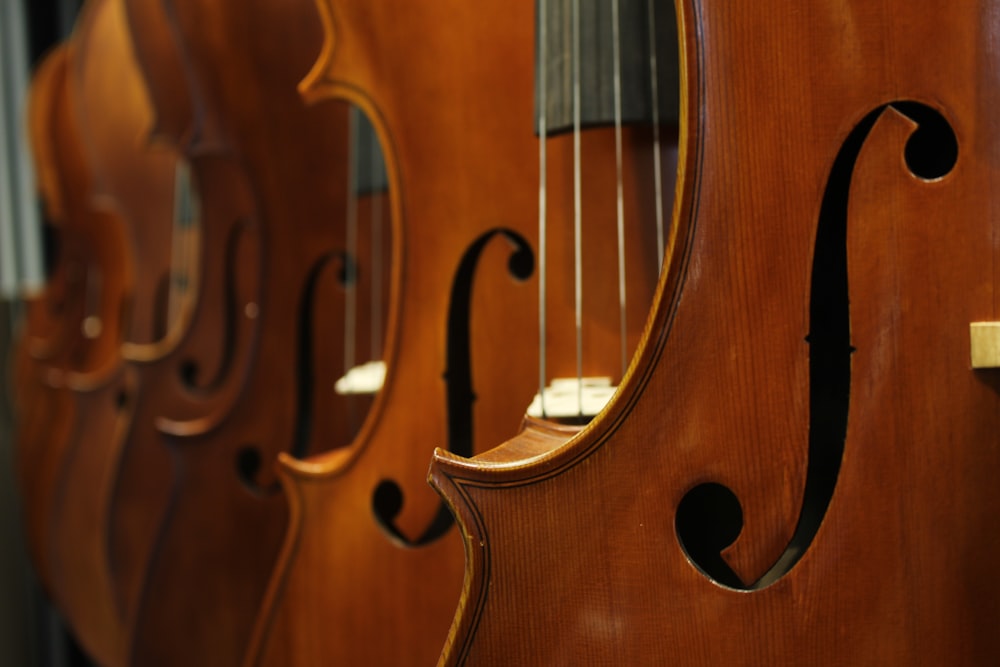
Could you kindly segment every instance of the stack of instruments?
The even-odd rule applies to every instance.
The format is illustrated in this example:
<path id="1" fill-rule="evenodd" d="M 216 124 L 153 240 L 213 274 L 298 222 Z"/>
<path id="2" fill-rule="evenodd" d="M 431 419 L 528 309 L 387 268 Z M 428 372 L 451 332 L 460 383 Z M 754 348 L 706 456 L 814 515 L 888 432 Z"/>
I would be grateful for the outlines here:
<path id="1" fill-rule="evenodd" d="M 43 586 L 85 653 L 101 667 L 318 667 L 324 665 L 988 665 L 1000 660 L 1000 540 L 989 537 L 1000 499 L 1000 230 L 992 227 L 993 173 L 1000 177 L 1000 55 L 994 47 L 1000 2 L 792 0 L 87 0 L 70 40 L 52 50 L 33 76 L 28 114 L 40 195 L 56 244 L 45 288 L 28 302 L 13 367 L 17 420 L 17 474 L 30 553 Z"/>

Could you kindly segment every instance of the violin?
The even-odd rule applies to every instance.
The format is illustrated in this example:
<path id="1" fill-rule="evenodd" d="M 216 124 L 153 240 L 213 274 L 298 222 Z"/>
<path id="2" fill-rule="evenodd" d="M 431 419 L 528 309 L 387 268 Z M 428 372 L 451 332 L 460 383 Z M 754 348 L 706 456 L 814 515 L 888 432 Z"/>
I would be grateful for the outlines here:
<path id="1" fill-rule="evenodd" d="M 669 242 L 649 324 L 618 395 L 586 429 L 569 440 L 526 433 L 477 458 L 437 451 L 429 478 L 455 513 L 466 547 L 466 577 L 441 664 L 640 664 L 981 665 L 995 660 L 999 579 L 992 571 L 998 548 L 988 536 L 1000 502 L 991 473 L 1000 461 L 997 371 L 973 366 L 997 313 L 990 211 L 997 139 L 984 113 L 998 94 L 990 29 L 980 19 L 992 4 L 921 4 L 841 2 L 786 3 L 677 1 L 683 76 L 679 179 Z"/>
<path id="2" fill-rule="evenodd" d="M 318 1 L 325 33 L 324 50 L 301 87 L 307 100 L 345 99 L 364 111 L 375 127 L 385 154 L 397 247 L 385 387 L 367 427 L 349 447 L 301 460 L 282 454 L 279 473 L 290 502 L 291 524 L 244 665 L 430 664 L 439 653 L 461 586 L 462 549 L 449 512 L 424 486 L 429 444 L 448 443 L 449 450 L 469 456 L 515 433 L 537 387 L 543 416 L 555 418 L 550 379 L 569 376 L 580 389 L 585 378 L 620 376 L 622 351 L 635 344 L 658 271 L 653 215 L 635 216 L 654 189 L 626 178 L 621 199 L 616 196 L 615 134 L 607 129 L 572 133 L 546 141 L 549 178 L 546 182 L 549 253 L 543 252 L 539 222 L 539 143 L 532 128 L 533 12 L 525 3 L 409 3 Z M 616 209 L 620 200 L 631 216 L 625 249 L 634 272 L 622 336 L 617 278 Z M 599 266 L 583 311 L 576 300 L 574 222 L 586 231 L 585 265 Z M 652 160 L 652 149 L 641 132 L 626 130 L 624 172 Z M 585 418 L 582 400 L 571 400 L 567 422 Z M 572 341 L 576 313 L 587 343 L 575 347 Z M 539 303 L 553 326 L 539 335 Z M 573 201 L 585 197 L 592 204 L 586 217 Z M 564 434 L 579 428 L 548 423 L 547 428 Z"/>
<path id="3" fill-rule="evenodd" d="M 377 320 L 384 322 L 385 298 L 378 298 L 389 280 L 378 282 L 395 239 L 387 232 L 378 244 L 371 234 L 377 225 L 386 228 L 382 193 L 350 168 L 350 115 L 346 104 L 305 105 L 295 87 L 319 47 L 321 34 L 314 20 L 277 3 L 211 3 L 174 1 L 161 5 L 192 86 L 200 132 L 198 156 L 210 154 L 237 164 L 254 210 L 254 234 L 260 241 L 258 257 L 233 263 L 234 270 L 259 272 L 259 295 L 240 309 L 254 314 L 256 340 L 242 367 L 239 392 L 226 418 L 214 424 L 178 429 L 157 425 L 159 443 L 169 448 L 174 470 L 169 509 L 162 519 L 136 619 L 130 663 L 139 665 L 184 664 L 239 665 L 288 522 L 287 502 L 274 477 L 272 466 L 279 450 L 302 456 L 350 442 L 363 422 L 373 399 L 350 381 L 347 393 L 337 393 L 336 386 L 358 362 L 379 360 Z M 349 241 L 348 218 L 366 222 Z M 197 609 L 192 609 L 192 591 L 198 591 Z"/>

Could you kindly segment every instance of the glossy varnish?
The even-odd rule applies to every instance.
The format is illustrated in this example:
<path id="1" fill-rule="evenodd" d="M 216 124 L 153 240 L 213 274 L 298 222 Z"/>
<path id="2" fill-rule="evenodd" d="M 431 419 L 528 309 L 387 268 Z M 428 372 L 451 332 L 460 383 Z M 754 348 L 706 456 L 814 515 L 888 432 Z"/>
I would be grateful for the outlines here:
<path id="1" fill-rule="evenodd" d="M 620 396 L 589 428 L 566 445 L 522 437 L 470 461 L 439 452 L 430 477 L 457 512 L 465 540 L 467 568 L 461 604 L 442 658 L 443 664 L 906 665 L 988 665 L 998 653 L 999 543 L 992 528 L 1000 503 L 994 479 L 1000 456 L 996 371 L 969 369 L 969 322 L 997 319 L 993 186 L 997 165 L 996 86 L 992 2 L 908 5 L 900 2 L 679 2 L 684 81 L 679 200 L 654 315 Z"/>
<path id="2" fill-rule="evenodd" d="M 532 122 L 534 16 L 528 3 L 417 3 L 317 2 L 326 32 L 325 47 L 302 89 L 310 101 L 333 97 L 350 100 L 370 117 L 385 151 L 398 252 L 390 323 L 387 384 L 366 428 L 348 448 L 303 460 L 281 457 L 281 476 L 291 507 L 291 525 L 244 665 L 429 664 L 438 656 L 461 585 L 462 547 L 447 510 L 425 485 L 426 465 L 434 443 L 467 454 L 487 448 L 516 432 L 538 383 L 538 142 Z M 587 219 L 587 264 L 593 277 L 584 318 L 588 335 L 583 364 L 586 374 L 615 376 L 620 370 L 616 301 L 614 223 L 614 145 L 605 131 L 581 138 L 591 160 L 581 166 L 584 181 L 602 205 Z M 572 141 L 563 136 L 550 147 L 550 286 L 549 377 L 575 375 L 572 262 Z M 635 216 L 628 250 L 635 272 L 635 309 L 629 313 L 634 338 L 646 312 L 657 265 L 640 218 Z M 636 163 L 651 153 L 639 132 L 627 146 Z M 646 191 L 629 188 L 625 196 L 630 212 Z"/>

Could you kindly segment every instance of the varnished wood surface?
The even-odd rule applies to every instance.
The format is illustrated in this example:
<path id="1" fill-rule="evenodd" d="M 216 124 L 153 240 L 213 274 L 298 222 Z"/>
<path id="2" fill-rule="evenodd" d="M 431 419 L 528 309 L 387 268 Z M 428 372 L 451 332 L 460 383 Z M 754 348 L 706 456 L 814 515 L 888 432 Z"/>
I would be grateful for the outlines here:
<path id="1" fill-rule="evenodd" d="M 283 482 L 290 499 L 292 522 L 246 665 L 350 663 L 386 664 L 427 663 L 437 653 L 457 591 L 461 553 L 454 530 L 418 548 L 407 548 L 388 534 L 372 515 L 373 496 L 381 480 L 392 479 L 403 489 L 402 511 L 393 520 L 405 539 L 418 542 L 441 508 L 421 480 L 429 449 L 420 443 L 448 442 L 445 373 L 462 373 L 446 363 L 448 306 L 454 276 L 465 251 L 492 228 L 505 227 L 530 235 L 535 206 L 532 188 L 509 187 L 511 183 L 530 182 L 532 167 L 496 159 L 492 147 L 515 136 L 519 118 L 530 119 L 530 99 L 521 87 L 530 85 L 530 16 L 525 7 L 501 13 L 498 6 L 460 7 L 458 2 L 435 6 L 382 3 L 326 3 L 320 7 L 328 23 L 325 49 L 306 86 L 308 98 L 344 97 L 364 110 L 375 126 L 386 154 L 394 225 L 401 241 L 396 273 L 386 386 L 374 420 L 349 449 L 301 462 L 283 458 Z M 487 326 L 477 328 L 512 349 L 531 349 L 532 334 L 498 318 L 531 297 L 532 285 L 513 280 L 506 269 L 515 244 L 499 235 L 485 246 L 476 270 L 471 315 Z M 513 429 L 533 390 L 534 369 L 494 357 L 494 367 L 476 366 L 476 436 Z M 515 152 L 530 161 L 534 144 L 528 133 Z M 504 114 L 487 114 L 485 110 L 502 104 Z M 466 95 L 464 84 L 474 85 L 479 95 Z M 475 306 L 488 293 L 491 301 L 485 308 Z M 392 641 L 372 640 L 386 633 Z M 452 27 L 445 35 L 443 16 Z"/>
<path id="2" fill-rule="evenodd" d="M 44 587 L 50 588 L 50 571 L 44 561 L 46 555 L 40 537 L 31 537 L 45 528 L 36 528 L 31 498 L 40 459 L 45 455 L 46 433 L 71 424 L 73 407 L 66 392 L 61 391 L 63 364 L 68 363 L 81 336 L 80 326 L 84 317 L 85 303 L 85 262 L 72 242 L 67 248 L 63 240 L 42 293 L 27 301 L 24 323 L 14 355 L 13 384 L 13 406 L 16 417 L 16 462 L 15 475 L 24 505 L 28 545 L 37 573 Z M 53 51 L 42 61 L 33 77 L 28 100 L 29 134 L 40 193 L 52 234 L 62 238 L 67 217 L 52 121 L 65 77 L 66 49 L 62 47 Z M 64 235 L 72 240 L 72 232 Z"/>
<path id="3" fill-rule="evenodd" d="M 45 586 L 53 595 L 58 587 L 59 568 L 51 559 L 51 523 L 59 505 L 66 459 L 73 447 L 75 422 L 81 414 L 76 392 L 103 386 L 114 372 L 123 322 L 123 306 L 131 284 L 126 261 L 128 249 L 120 220 L 110 212 L 99 210 L 90 199 L 93 173 L 86 159 L 79 126 L 74 116 L 67 50 L 63 47 L 52 53 L 33 90 L 31 116 L 34 151 L 41 165 L 43 196 L 52 203 L 50 211 L 60 230 L 62 272 L 54 277 L 76 286 L 60 307 L 66 333 L 64 352 L 48 350 L 33 365 L 33 372 L 17 375 L 19 415 L 18 452 L 19 483 L 24 501 L 29 548 L 36 567 Z M 28 356 L 39 356 L 29 328 L 25 342 Z"/>
<path id="4" fill-rule="evenodd" d="M 516 438 L 479 462 L 438 453 L 430 477 L 461 518 L 468 567 L 460 606 L 441 664 L 906 665 L 982 665 L 994 662 L 1000 581 L 993 565 L 1000 548 L 991 528 L 1000 503 L 993 476 L 999 462 L 997 376 L 969 368 L 968 323 L 996 318 L 992 184 L 996 173 L 996 102 L 993 3 L 903 5 L 897 2 L 719 3 L 686 0 L 680 3 L 685 86 L 677 229 L 644 345 L 617 401 L 582 434 L 565 445 L 524 458 Z M 814 255 L 831 251 L 817 230 L 828 192 L 839 195 L 824 215 L 839 225 L 847 279 L 849 331 L 849 393 L 842 457 L 809 456 L 810 417 L 821 413 L 824 386 L 811 395 L 810 329 L 824 315 L 810 312 Z M 709 481 L 731 488 L 742 506 L 743 530 L 716 545 L 736 580 L 721 586 L 696 566 L 678 540 L 677 509 L 690 490 Z M 836 478 L 822 523 L 796 554 L 786 548 L 796 530 L 810 465 L 836 466 Z M 957 137 L 958 161 L 950 165 L 947 132 L 919 132 L 899 101 L 914 101 L 941 114 Z M 904 155 L 922 141 L 943 170 L 926 172 Z M 864 126 L 853 164 L 834 163 L 857 126 Z M 756 583 L 782 556 L 802 559 Z M 710 531 L 721 519 L 706 510 L 692 519 Z M 837 441 L 835 423 L 825 435 Z"/>
<path id="5" fill-rule="evenodd" d="M 666 266 L 641 348 L 616 402 L 583 432 L 531 420 L 504 446 L 483 451 L 514 433 L 537 382 L 537 270 L 515 246 L 537 253 L 537 142 L 531 122 L 533 19 L 528 5 L 320 0 L 318 14 L 305 2 L 132 2 L 125 18 L 118 0 L 92 1 L 93 58 L 50 66 L 41 161 L 41 186 L 66 245 L 49 288 L 35 303 L 17 366 L 22 423 L 19 463 L 31 548 L 45 583 L 85 647 L 103 665 L 431 664 L 465 664 L 992 665 L 998 593 L 992 520 L 1000 506 L 991 476 L 998 462 L 996 370 L 970 368 L 969 322 L 997 321 L 991 198 L 997 142 L 993 2 L 921 6 L 857 1 L 681 3 L 685 90 L 680 184 Z M 359 218 L 380 205 L 392 217 L 386 387 L 366 423 L 368 398 L 353 408 L 331 389 L 343 371 L 343 219 L 348 192 L 345 101 L 370 115 L 388 156 L 390 192 L 358 201 Z M 588 273 L 584 374 L 618 376 L 617 285 L 597 267 L 614 266 L 612 134 L 604 128 L 584 133 L 585 244 Z M 565 135 L 549 141 L 550 276 L 549 376 L 574 375 L 571 279 L 572 145 Z M 160 308 L 169 227 L 149 217 L 171 195 L 165 175 L 180 154 L 189 162 L 203 207 L 197 288 L 180 323 L 166 328 Z M 627 219 L 637 226 L 651 216 L 648 133 L 626 130 Z M 640 286 L 630 293 L 630 346 L 646 314 L 656 264 L 651 231 L 629 229 Z M 461 523 L 426 539 L 443 505 L 423 483 L 430 448 L 437 445 L 430 477 Z M 126 17 L 138 31 L 135 48 L 151 101 L 144 103 L 120 39 Z M 96 146 L 121 131 L 152 153 L 119 152 Z M 741 530 L 730 530 L 722 486 L 738 497 Z M 121 85 L 130 93 L 104 116 L 99 101 Z M 475 397 L 449 403 L 467 370 Z M 360 261 L 359 294 L 371 291 L 372 275 Z M 294 87 L 322 46 L 320 58 L 298 94 Z M 403 490 L 396 506 L 383 492 L 390 480 Z M 163 177 L 147 192 L 143 164 Z M 466 326 L 469 354 L 455 354 Z"/>
<path id="6" fill-rule="evenodd" d="M 115 605 L 122 628 L 123 641 L 117 646 L 116 664 L 126 664 L 130 655 L 137 615 L 162 523 L 170 503 L 174 474 L 171 454 L 160 432 L 205 429 L 225 418 L 238 395 L 245 375 L 246 359 L 253 346 L 255 323 L 252 311 L 243 311 L 243 304 L 256 302 L 259 282 L 258 241 L 254 233 L 252 201 L 237 164 L 229 157 L 204 149 L 209 140 L 198 144 L 198 137 L 206 137 L 190 92 L 190 72 L 175 47 L 174 38 L 157 3 L 114 3 L 110 10 L 115 27 L 144 25 L 144 40 L 131 42 L 143 78 L 131 82 L 144 87 L 149 96 L 148 111 L 134 139 L 145 149 L 189 162 L 195 201 L 196 228 L 187 232 L 169 228 L 173 214 L 165 221 L 175 249 L 178 233 L 194 235 L 186 247 L 198 256 L 183 258 L 190 273 L 178 276 L 174 262 L 170 277 L 188 280 L 182 316 L 160 331 L 164 335 L 155 345 L 135 344 L 123 346 L 122 353 L 127 361 L 125 380 L 115 398 L 123 417 L 117 426 L 92 427 L 105 445 L 102 474 L 110 477 L 106 495 L 90 506 L 101 513 L 90 523 L 102 543 L 113 579 Z M 124 205 L 135 202 L 140 193 L 129 190 Z M 119 172 L 117 185 L 128 185 Z"/>
<path id="7" fill-rule="evenodd" d="M 462 552 L 454 527 L 434 533 L 434 520 L 444 509 L 423 483 L 431 442 L 478 452 L 514 432 L 537 386 L 537 233 L 538 145 L 531 122 L 533 13 L 523 3 L 457 3 L 319 2 L 327 36 L 323 52 L 302 88 L 308 99 L 342 98 L 360 106 L 373 121 L 386 154 L 394 223 L 399 244 L 386 387 L 372 419 L 350 448 L 301 461 L 282 455 L 281 479 L 291 506 L 291 525 L 244 665 L 431 664 L 439 652 L 460 588 Z M 568 331 L 572 317 L 571 250 L 572 201 L 571 140 L 553 141 L 550 191 L 552 253 L 550 375 L 575 375 L 575 354 Z M 584 135 L 584 180 L 590 197 L 601 203 L 585 217 L 588 266 L 614 267 L 614 147 L 607 132 Z M 585 373 L 616 376 L 618 359 L 615 279 L 598 269 L 587 293 Z M 649 195 L 635 185 L 625 196 L 635 226 L 629 249 L 636 273 L 632 332 L 637 332 L 646 312 L 657 259 L 649 253 L 650 226 L 644 232 L 635 205 Z M 449 386 L 469 370 L 474 394 L 468 436 L 463 434 L 447 404 Z M 448 358 L 457 334 L 447 324 L 463 298 L 454 286 L 469 283 L 468 327 L 469 357 Z M 398 505 L 377 493 L 391 480 L 403 493 Z M 644 140 L 630 134 L 629 153 L 635 161 L 649 160 L 649 152 L 633 148 Z M 532 253 L 534 266 L 525 264 L 525 251 Z"/>
<path id="8" fill-rule="evenodd" d="M 334 383 L 344 372 L 344 283 L 348 262 L 359 268 L 358 362 L 370 357 L 368 319 L 372 271 L 367 232 L 362 230 L 357 257 L 346 258 L 345 223 L 349 185 L 347 107 L 343 104 L 305 105 L 295 88 L 319 49 L 321 32 L 312 10 L 305 17 L 285 4 L 270 2 L 210 3 L 174 1 L 162 5 L 195 88 L 192 95 L 200 114 L 199 152 L 215 152 L 237 161 L 256 212 L 255 226 L 261 242 L 259 258 L 239 258 L 238 270 L 260 272 L 260 295 L 251 302 L 237 302 L 240 315 L 253 311 L 257 335 L 249 356 L 240 360 L 242 379 L 236 399 L 224 420 L 174 430 L 160 425 L 159 444 L 168 447 L 175 467 L 170 506 L 160 530 L 137 617 L 131 665 L 237 665 L 241 660 L 286 527 L 288 506 L 272 472 L 276 456 L 282 450 L 301 456 L 348 443 L 363 421 L 371 399 L 335 395 Z M 358 218 L 369 223 L 370 198 L 357 203 Z"/>
<path id="9" fill-rule="evenodd" d="M 171 315 L 168 297 L 180 301 L 178 310 L 186 313 L 187 293 L 171 295 L 175 258 L 174 197 L 176 153 L 149 147 L 148 136 L 152 116 L 146 93 L 134 61 L 122 3 L 117 0 L 90 1 L 80 17 L 70 45 L 71 111 L 84 131 L 82 140 L 93 175 L 89 196 L 93 206 L 120 221 L 129 251 L 117 261 L 129 277 L 129 293 L 118 342 L 117 364 L 101 383 L 73 388 L 77 410 L 60 466 L 53 510 L 48 528 L 53 576 L 52 596 L 81 645 L 101 665 L 123 665 L 128 639 L 128 615 L 120 600 L 115 566 L 108 549 L 108 517 L 124 440 L 132 426 L 133 410 L 140 384 L 138 371 L 125 364 L 129 352 L 151 362 L 164 356 L 176 342 L 185 318 Z"/>

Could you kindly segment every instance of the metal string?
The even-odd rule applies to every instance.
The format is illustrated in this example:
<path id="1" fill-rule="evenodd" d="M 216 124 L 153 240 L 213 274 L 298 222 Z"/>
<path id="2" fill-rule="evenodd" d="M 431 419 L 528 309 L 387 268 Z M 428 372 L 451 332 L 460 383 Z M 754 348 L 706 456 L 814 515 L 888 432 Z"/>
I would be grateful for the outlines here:
<path id="1" fill-rule="evenodd" d="M 348 176 L 346 206 L 346 254 L 344 268 L 345 277 L 344 364 L 345 370 L 349 371 L 355 364 L 356 332 L 356 268 L 354 264 L 357 257 L 357 198 L 358 176 L 356 172 L 358 131 L 357 115 L 359 111 L 356 107 L 352 106 L 348 115 Z"/>
<path id="2" fill-rule="evenodd" d="M 382 265 L 383 255 L 382 220 L 383 212 L 381 192 L 375 192 L 373 188 L 371 210 L 371 256 L 372 260 L 371 279 L 371 320 L 370 351 L 369 356 L 371 360 L 381 359 L 382 335 Z M 370 143 L 370 173 L 372 186 L 380 182 L 378 170 L 380 161 L 376 159 L 376 154 L 380 149 L 378 142 L 374 140 Z"/>
<path id="3" fill-rule="evenodd" d="M 578 416 L 583 417 L 583 363 L 582 340 L 582 193 L 581 174 L 581 105 L 580 34 L 579 0 L 572 1 L 573 24 L 572 28 L 573 68 L 573 138 L 574 160 L 574 273 L 577 379 Z"/>
<path id="4" fill-rule="evenodd" d="M 621 74 L 619 0 L 612 0 L 613 60 L 615 146 L 617 197 L 618 277 L 620 320 L 620 350 L 621 372 L 624 376 L 627 363 L 627 329 L 625 227 L 623 185 L 622 126 Z"/>
<path id="5" fill-rule="evenodd" d="M 662 187 L 662 174 L 659 127 L 660 121 L 657 64 L 657 42 L 656 38 L 654 0 L 647 0 L 648 13 L 650 63 L 650 82 L 651 88 L 653 143 L 655 203 L 656 214 L 658 255 L 661 269 L 663 263 L 665 248 L 664 238 L 665 234 L 664 221 Z"/>
<path id="6" fill-rule="evenodd" d="M 539 192 L 538 196 L 539 220 L 539 386 L 540 409 L 543 419 L 547 416 L 545 397 L 547 361 L 546 356 L 547 323 L 546 319 L 547 265 L 546 259 L 547 247 L 547 112 L 547 43 L 548 39 L 547 26 L 548 4 L 547 0 L 542 0 L 539 18 L 539 98 L 538 102 L 539 112 Z"/>

